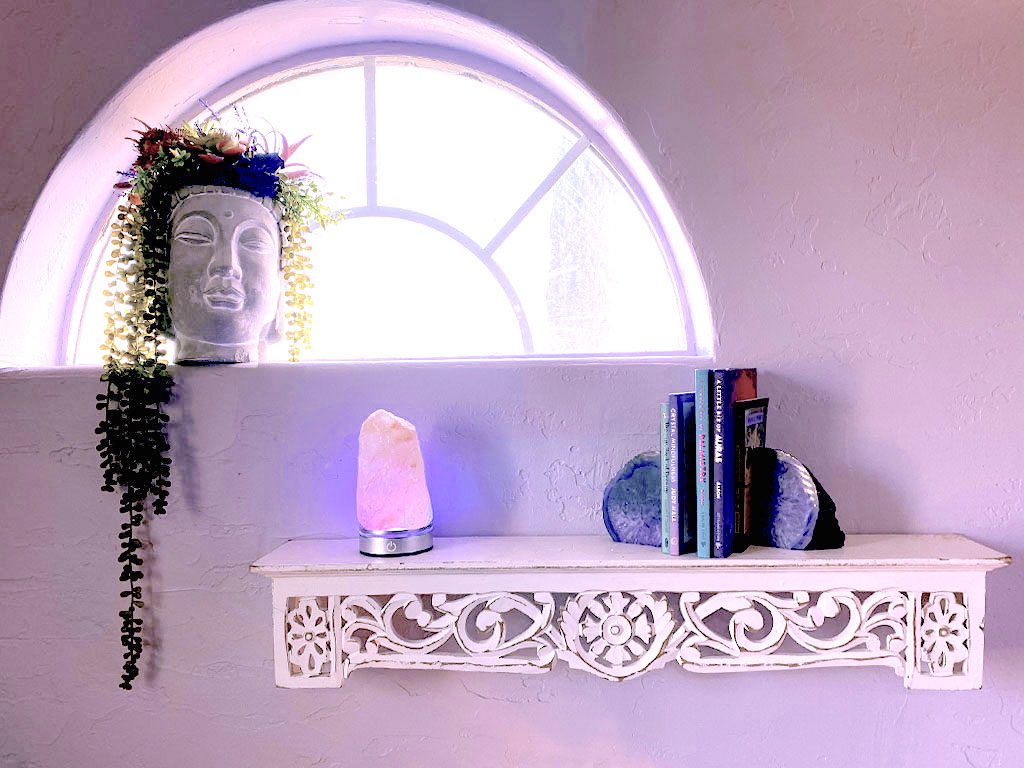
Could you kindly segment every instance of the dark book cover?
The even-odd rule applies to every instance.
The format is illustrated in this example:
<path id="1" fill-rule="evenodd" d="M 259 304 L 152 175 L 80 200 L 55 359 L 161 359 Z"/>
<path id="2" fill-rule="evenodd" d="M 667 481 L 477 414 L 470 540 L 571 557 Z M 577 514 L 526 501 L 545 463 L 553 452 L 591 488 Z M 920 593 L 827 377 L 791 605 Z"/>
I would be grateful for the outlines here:
<path id="1" fill-rule="evenodd" d="M 751 501 L 751 474 L 750 453 L 752 449 L 766 447 L 766 424 L 769 398 L 754 399 L 737 401 L 734 405 L 733 419 L 736 450 L 735 457 L 735 525 L 733 551 L 742 551 L 754 542 Z"/>
<path id="2" fill-rule="evenodd" d="M 697 544 L 696 527 L 697 505 L 696 474 L 696 441 L 695 396 L 694 392 L 677 395 L 679 402 L 679 501 L 680 512 L 679 537 L 681 554 L 695 552 Z"/>
<path id="3" fill-rule="evenodd" d="M 756 398 L 756 369 L 750 368 L 715 369 L 712 374 L 712 401 L 710 408 L 712 416 L 713 461 L 710 468 L 711 482 L 713 557 L 727 557 L 732 553 L 735 521 L 735 444 L 733 434 L 733 405 L 736 401 Z"/>
<path id="4" fill-rule="evenodd" d="M 711 479 L 710 474 L 712 458 L 711 437 L 711 378 L 709 369 L 698 369 L 695 373 L 695 441 L 697 510 L 696 514 L 697 546 L 698 557 L 707 558 L 712 557 L 711 504 Z"/>
<path id="5" fill-rule="evenodd" d="M 680 440 L 679 401 L 677 395 L 671 394 L 668 399 L 669 419 L 669 443 L 668 447 L 669 469 L 669 507 L 668 530 L 668 555 L 680 555 L 679 527 L 680 509 L 679 479 L 680 475 Z"/>

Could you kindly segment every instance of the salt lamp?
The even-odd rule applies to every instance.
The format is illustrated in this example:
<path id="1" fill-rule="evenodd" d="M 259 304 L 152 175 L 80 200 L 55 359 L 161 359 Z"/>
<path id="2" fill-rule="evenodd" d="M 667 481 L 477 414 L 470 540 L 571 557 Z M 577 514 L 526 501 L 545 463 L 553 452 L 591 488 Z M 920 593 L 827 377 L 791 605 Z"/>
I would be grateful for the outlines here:
<path id="1" fill-rule="evenodd" d="M 395 556 L 416 554 L 432 549 L 432 510 L 418 436 L 412 424 L 381 408 L 371 414 L 362 425 L 359 438 L 358 471 L 356 507 L 360 531 L 360 553 L 375 556 Z"/>

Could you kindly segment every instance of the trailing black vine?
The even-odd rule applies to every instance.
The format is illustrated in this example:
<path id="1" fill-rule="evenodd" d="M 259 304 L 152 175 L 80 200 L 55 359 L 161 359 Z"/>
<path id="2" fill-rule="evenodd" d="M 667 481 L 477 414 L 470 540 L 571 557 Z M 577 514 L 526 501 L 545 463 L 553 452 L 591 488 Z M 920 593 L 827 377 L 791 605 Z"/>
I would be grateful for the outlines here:
<path id="1" fill-rule="evenodd" d="M 124 661 L 120 687 L 130 691 L 138 673 L 144 645 L 143 588 L 146 514 L 164 515 L 168 502 L 171 462 L 166 434 L 167 414 L 163 411 L 172 396 L 173 382 L 165 357 L 165 342 L 171 327 L 167 289 L 169 259 L 168 228 L 175 192 L 190 186 L 225 186 L 244 190 L 259 198 L 273 198 L 282 211 L 283 243 L 280 267 L 285 280 L 290 359 L 297 360 L 301 348 L 309 346 L 310 265 L 304 236 L 309 218 L 327 224 L 341 217 L 326 210 L 324 197 L 304 167 L 287 168 L 285 163 L 301 142 L 275 153 L 257 151 L 255 136 L 231 133 L 210 122 L 204 125 L 185 125 L 180 129 L 146 127 L 137 140 L 138 158 L 116 187 L 127 192 L 112 226 L 112 250 L 107 261 L 107 326 L 103 348 L 105 393 L 97 395 L 97 407 L 103 414 L 96 431 L 104 476 L 102 491 L 120 494 L 120 597 L 126 601 L 119 613 Z"/>
<path id="2" fill-rule="evenodd" d="M 121 643 L 125 647 L 121 687 L 131 691 L 133 681 L 139 674 L 138 664 L 143 648 L 141 611 L 144 607 L 141 582 L 143 578 L 143 541 L 139 537 L 144 524 L 148 504 L 155 515 L 165 514 L 170 483 L 169 472 L 171 463 L 164 426 L 169 418 L 162 408 L 171 397 L 172 380 L 164 364 L 158 362 L 140 369 L 110 367 L 102 374 L 107 386 L 106 393 L 97 396 L 97 407 L 105 413 L 96 431 L 102 435 L 98 446 L 104 471 L 103 491 L 120 492 L 119 510 L 123 518 L 119 531 L 121 573 L 119 578 L 125 588 L 119 594 L 127 602 L 118 615 L 121 619 Z"/>

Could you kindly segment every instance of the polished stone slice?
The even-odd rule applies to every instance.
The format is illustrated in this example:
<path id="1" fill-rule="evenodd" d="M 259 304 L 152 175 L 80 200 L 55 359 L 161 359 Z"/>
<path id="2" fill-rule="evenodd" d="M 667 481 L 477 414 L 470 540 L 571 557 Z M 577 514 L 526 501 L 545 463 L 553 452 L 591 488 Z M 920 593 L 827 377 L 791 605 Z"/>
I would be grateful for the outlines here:
<path id="1" fill-rule="evenodd" d="M 797 550 L 839 548 L 845 543 L 845 535 L 839 525 L 833 500 L 808 469 L 796 458 L 780 450 L 761 448 L 752 450 L 750 454 L 752 474 L 752 501 L 756 527 L 760 530 L 760 543 L 778 548 Z"/>
<path id="2" fill-rule="evenodd" d="M 604 523 L 613 541 L 661 547 L 661 465 L 659 453 L 642 453 L 631 459 L 606 487 L 603 499 L 603 511 Z"/>
<path id="3" fill-rule="evenodd" d="M 365 419 L 360 431 L 359 442 L 357 496 L 357 517 L 361 528 L 366 531 L 420 530 L 432 523 L 432 511 L 420 446 L 415 426 L 408 422 L 381 408 Z"/>

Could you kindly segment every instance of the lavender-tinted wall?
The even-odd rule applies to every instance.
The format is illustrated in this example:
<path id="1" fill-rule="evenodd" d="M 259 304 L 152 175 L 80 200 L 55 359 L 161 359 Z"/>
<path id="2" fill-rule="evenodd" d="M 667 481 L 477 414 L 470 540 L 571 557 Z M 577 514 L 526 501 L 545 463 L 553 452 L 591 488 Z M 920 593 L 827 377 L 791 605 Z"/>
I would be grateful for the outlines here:
<path id="1" fill-rule="evenodd" d="M 906 692 L 892 672 L 837 670 L 704 677 L 670 669 L 619 686 L 561 669 L 544 676 L 363 672 L 338 691 L 281 691 L 272 686 L 268 584 L 247 572 L 247 563 L 289 536 L 348 535 L 358 421 L 376 406 L 387 406 L 420 424 L 442 534 L 598 531 L 601 484 L 621 461 L 654 443 L 653 404 L 686 379 L 687 369 L 664 366 L 479 368 L 372 366 L 193 370 L 182 373 L 175 413 L 175 495 L 169 515 L 154 525 L 157 638 L 144 683 L 130 696 L 115 689 L 118 666 L 114 498 L 100 493 L 93 443 L 95 372 L 8 373 L 0 381 L 0 766 L 83 764 L 306 766 L 557 765 L 960 766 L 1010 768 L 1024 755 L 1024 667 L 1016 624 L 1024 606 L 1024 582 L 1016 566 L 991 576 L 985 690 L 971 693 Z M 1013 554 L 1022 552 L 1024 321 L 1021 211 L 1024 204 L 1023 16 L 1015 2 L 607 2 L 465 0 L 457 5 L 529 37 L 582 76 L 618 110 L 665 180 L 689 227 L 711 293 L 721 362 L 758 364 L 773 402 L 770 441 L 805 458 L 838 500 L 843 520 L 853 531 L 956 531 Z M 48 171 L 76 131 L 120 84 L 182 36 L 247 5 L 237 2 L 28 4 L 0 8 L 0 60 L 7 75 L 0 115 L 0 255 L 6 261 Z"/>

